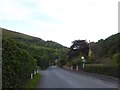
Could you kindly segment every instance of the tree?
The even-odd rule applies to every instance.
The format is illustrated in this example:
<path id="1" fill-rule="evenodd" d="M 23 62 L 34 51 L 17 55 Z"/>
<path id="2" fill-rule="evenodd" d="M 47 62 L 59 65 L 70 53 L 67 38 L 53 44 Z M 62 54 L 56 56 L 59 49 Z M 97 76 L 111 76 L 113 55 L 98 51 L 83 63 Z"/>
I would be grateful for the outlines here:
<path id="1" fill-rule="evenodd" d="M 111 62 L 115 64 L 120 64 L 120 59 L 119 61 L 120 57 L 120 53 L 115 53 L 112 58 Z"/>
<path id="2" fill-rule="evenodd" d="M 63 67 L 66 63 L 66 62 L 65 58 L 60 58 L 57 63 L 58 66 Z"/>
<path id="3" fill-rule="evenodd" d="M 112 61 L 110 60 L 114 54 L 119 53 L 120 53 L 120 46 L 119 48 L 120 44 L 120 33 L 118 33 L 113 35 L 112 35 L 107 38 L 103 40 L 103 39 L 98 40 L 98 42 L 93 42 L 89 44 L 90 48 L 93 52 L 95 57 L 95 63 L 109 63 Z"/>
<path id="4" fill-rule="evenodd" d="M 87 58 L 89 50 L 89 44 L 85 41 L 87 40 L 76 40 L 71 43 L 73 43 L 71 47 L 70 46 L 70 51 L 68 53 L 68 58 L 71 59 L 76 56 L 80 54 L 81 52 L 81 55 L 85 56 Z"/>

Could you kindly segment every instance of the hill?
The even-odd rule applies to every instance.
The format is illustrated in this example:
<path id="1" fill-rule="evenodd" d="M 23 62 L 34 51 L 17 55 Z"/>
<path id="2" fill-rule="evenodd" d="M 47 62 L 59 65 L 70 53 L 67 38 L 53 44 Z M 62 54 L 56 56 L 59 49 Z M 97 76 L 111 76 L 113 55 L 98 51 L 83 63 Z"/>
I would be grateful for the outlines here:
<path id="1" fill-rule="evenodd" d="M 27 44 L 27 45 L 31 45 L 32 47 L 33 44 L 37 46 L 48 47 L 58 49 L 59 48 L 61 48 L 65 47 L 60 44 L 56 42 L 52 41 L 45 41 L 40 38 L 27 35 L 17 32 L 14 32 L 6 29 L 2 29 L 3 35 L 4 33 L 3 38 L 5 35 L 5 38 L 11 38 L 16 41 L 20 41 L 19 42 Z"/>
<path id="2" fill-rule="evenodd" d="M 97 42 L 91 42 L 90 45 L 90 49 L 93 51 L 95 58 L 96 61 L 94 62 L 99 63 L 110 63 L 115 56 L 117 57 L 120 56 L 120 46 L 119 48 L 120 44 L 120 33 L 119 33 L 112 35 L 105 39 L 106 40 L 101 39 Z"/>
<path id="3" fill-rule="evenodd" d="M 21 88 L 24 82 L 22 81 L 26 81 L 31 78 L 30 77 L 31 73 L 33 73 L 37 70 L 37 66 L 41 67 L 39 68 L 41 69 L 45 69 L 51 65 L 53 65 L 54 64 L 56 59 L 61 59 L 61 57 L 64 57 L 67 53 L 68 48 L 65 47 L 60 44 L 57 43 L 52 41 L 45 41 L 40 38 L 35 37 L 27 35 L 17 32 L 15 32 L 2 28 L 2 66 L 3 64 L 2 71 L 2 84 L 3 88 L 10 88 L 10 87 L 14 88 L 19 87 Z"/>

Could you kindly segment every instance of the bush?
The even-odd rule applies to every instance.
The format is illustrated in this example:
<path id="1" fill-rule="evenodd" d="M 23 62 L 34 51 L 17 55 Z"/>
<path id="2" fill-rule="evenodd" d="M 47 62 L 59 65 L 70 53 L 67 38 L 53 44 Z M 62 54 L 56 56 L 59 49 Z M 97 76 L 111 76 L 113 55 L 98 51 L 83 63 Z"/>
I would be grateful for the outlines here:
<path id="1" fill-rule="evenodd" d="M 118 65 L 116 64 L 112 65 L 112 64 L 107 65 L 105 64 L 86 64 L 84 70 L 84 71 L 88 72 L 101 74 L 115 77 L 119 78 L 118 75 Z"/>
<path id="2" fill-rule="evenodd" d="M 119 61 L 120 57 L 120 53 L 115 53 L 112 58 L 111 61 L 111 63 L 118 64 L 120 64 L 120 59 Z"/>
<path id="3" fill-rule="evenodd" d="M 15 41 L 5 39 L 4 41 L 3 39 L 2 55 L 2 87 L 5 88 L 20 88 L 22 84 L 23 81 L 25 81 L 30 78 L 30 73 L 32 73 L 34 69 L 35 71 L 36 67 L 36 61 L 29 53 L 24 50 L 19 48 L 16 46 L 16 42 L 13 42 Z"/>
<path id="4" fill-rule="evenodd" d="M 70 62 L 66 62 L 66 66 L 69 67 L 71 67 L 72 63 Z"/>

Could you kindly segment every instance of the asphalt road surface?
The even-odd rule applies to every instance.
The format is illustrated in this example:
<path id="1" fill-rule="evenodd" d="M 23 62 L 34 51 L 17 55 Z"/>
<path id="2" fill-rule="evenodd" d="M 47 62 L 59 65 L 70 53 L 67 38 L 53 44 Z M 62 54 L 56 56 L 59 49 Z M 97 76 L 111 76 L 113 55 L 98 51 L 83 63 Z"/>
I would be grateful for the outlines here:
<path id="1" fill-rule="evenodd" d="M 118 86 L 118 84 L 115 84 L 110 82 L 106 82 L 101 80 L 97 78 L 92 77 L 87 75 L 85 75 L 78 73 L 71 72 L 57 67 L 56 66 L 52 66 L 50 67 L 46 70 L 38 72 L 42 75 L 42 77 L 37 87 L 38 88 L 117 88 Z"/>

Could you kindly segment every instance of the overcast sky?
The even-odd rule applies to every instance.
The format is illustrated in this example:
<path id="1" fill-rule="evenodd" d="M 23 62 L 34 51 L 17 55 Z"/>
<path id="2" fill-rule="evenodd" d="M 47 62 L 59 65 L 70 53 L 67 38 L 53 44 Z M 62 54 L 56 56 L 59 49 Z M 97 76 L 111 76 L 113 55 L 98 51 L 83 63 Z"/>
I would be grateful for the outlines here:
<path id="1" fill-rule="evenodd" d="M 84 39 L 97 42 L 100 39 L 104 39 L 108 37 L 113 34 L 116 34 L 118 31 L 118 1 L 120 0 L 0 0 L 0 27 L 6 28 L 11 30 L 38 37 L 42 38 L 44 40 L 50 40 L 55 41 L 65 46 L 70 46 L 72 41 L 75 40 L 80 39 Z"/>

